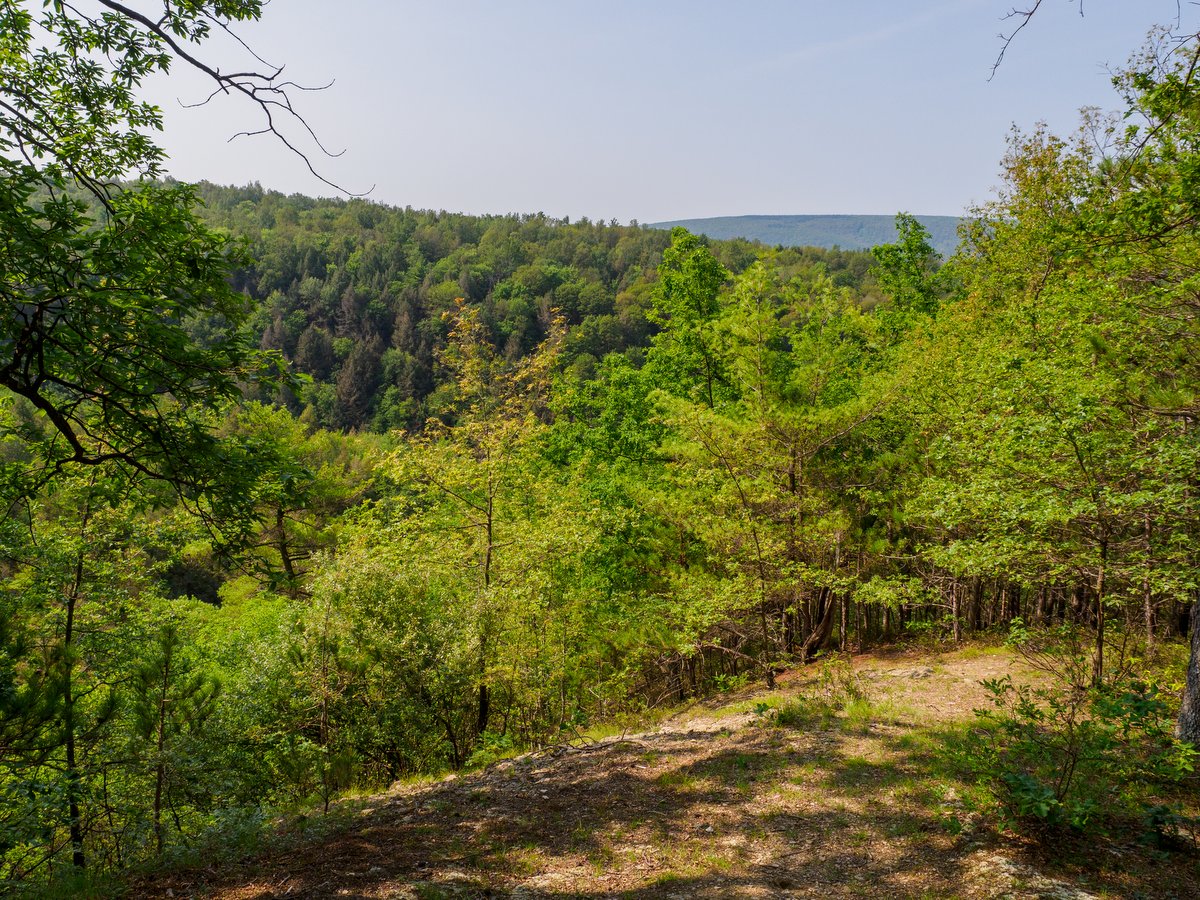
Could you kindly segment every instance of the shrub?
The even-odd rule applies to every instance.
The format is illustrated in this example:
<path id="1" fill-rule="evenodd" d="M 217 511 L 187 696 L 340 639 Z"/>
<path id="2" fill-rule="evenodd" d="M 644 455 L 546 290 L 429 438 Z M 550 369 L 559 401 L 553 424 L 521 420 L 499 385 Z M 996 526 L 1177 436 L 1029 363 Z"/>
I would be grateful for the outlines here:
<path id="1" fill-rule="evenodd" d="M 779 707 L 775 713 L 775 722 L 778 726 L 795 728 L 815 726 L 827 727 L 842 713 L 848 709 L 865 703 L 868 699 L 867 682 L 852 669 L 848 663 L 837 659 L 823 662 L 815 684 L 809 692 Z"/>
<path id="2" fill-rule="evenodd" d="M 479 743 L 466 762 L 467 769 L 484 768 L 498 761 L 512 756 L 515 752 L 515 746 L 511 736 L 498 734 L 489 731 L 481 735 Z"/>
<path id="3" fill-rule="evenodd" d="M 991 696 L 992 708 L 976 711 L 980 723 L 965 745 L 969 765 L 988 789 L 1005 816 L 1007 826 L 1034 823 L 1094 832 L 1138 820 L 1172 824 L 1180 819 L 1174 809 L 1159 796 L 1194 770 L 1197 751 L 1172 737 L 1169 711 L 1156 685 L 1127 676 L 1094 686 L 1077 679 L 1038 688 L 1014 684 L 1010 676 L 982 682 Z"/>
<path id="4" fill-rule="evenodd" d="M 954 643 L 954 620 L 952 616 L 947 615 L 933 620 L 910 620 L 904 624 L 905 637 L 916 645 L 929 649 L 938 649 Z"/>

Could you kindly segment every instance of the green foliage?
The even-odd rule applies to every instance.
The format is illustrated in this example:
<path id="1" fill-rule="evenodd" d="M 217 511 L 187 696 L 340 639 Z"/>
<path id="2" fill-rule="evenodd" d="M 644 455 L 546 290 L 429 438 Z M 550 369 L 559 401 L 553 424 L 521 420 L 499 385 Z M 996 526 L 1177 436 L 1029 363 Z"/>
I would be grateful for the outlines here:
<path id="1" fill-rule="evenodd" d="M 466 763 L 467 768 L 482 768 L 513 754 L 515 747 L 510 736 L 486 732 L 481 737 L 478 748 L 472 752 Z"/>
<path id="2" fill-rule="evenodd" d="M 822 662 L 814 684 L 806 688 L 800 696 L 782 705 L 775 711 L 774 720 L 778 726 L 789 728 L 829 728 L 842 716 L 858 709 L 869 702 L 870 691 L 866 682 L 846 661 L 838 659 L 827 659 Z"/>
<path id="3" fill-rule="evenodd" d="M 258 18 L 263 6 L 258 0 L 213 0 L 167 7 L 157 25 L 117 9 L 91 15 L 64 4 L 46 4 L 36 13 L 24 3 L 7 3 L 0 12 L 4 93 L 17 99 L 14 105 L 6 104 L 2 118 L 5 151 L 20 149 L 27 155 L 78 176 L 107 181 L 122 177 L 132 170 L 156 174 L 165 155 L 146 133 L 162 129 L 161 110 L 136 98 L 136 90 L 151 73 L 168 71 L 178 53 L 178 44 L 201 44 L 215 27 Z"/>
<path id="4" fill-rule="evenodd" d="M 202 227 L 190 211 L 195 196 L 189 188 L 149 186 L 118 193 L 107 201 L 104 225 L 97 225 L 83 204 L 59 193 L 36 203 L 32 193 L 45 175 L 30 168 L 8 171 L 2 187 L 10 192 L 0 211 L 6 238 L 1 249 L 5 291 L 13 297 L 13 314 L 5 319 L 4 342 L 8 349 L 0 375 L 0 386 L 29 402 L 37 414 L 29 426 L 6 422 L 3 434 L 21 440 L 28 455 L 7 465 L 4 477 L 10 500 L 32 489 L 69 464 L 95 465 L 106 460 L 169 482 L 185 495 L 211 494 L 211 511 L 233 526 L 238 515 L 237 494 L 254 474 L 256 462 L 246 447 L 215 438 L 210 412 L 239 396 L 241 382 L 279 380 L 278 360 L 261 355 L 242 326 L 250 315 L 247 298 L 231 290 L 225 280 L 232 258 L 229 240 Z M 193 339 L 192 324 L 200 319 L 209 324 L 203 344 Z"/>
<path id="5" fill-rule="evenodd" d="M 184 644 L 175 623 L 168 623 L 161 628 L 151 644 L 150 655 L 135 669 L 130 700 L 134 734 L 143 744 L 142 752 L 154 781 L 152 816 L 157 852 L 162 854 L 164 843 L 162 818 L 165 799 L 170 804 L 172 789 L 186 791 L 188 782 L 188 748 L 184 738 L 195 739 L 213 710 L 220 691 L 220 683 L 210 676 L 190 672 Z"/>
<path id="6" fill-rule="evenodd" d="M 663 253 L 663 260 L 658 269 L 658 279 L 653 317 L 663 328 L 654 340 L 654 351 L 648 358 L 648 368 L 658 383 L 671 392 L 701 400 L 711 408 L 723 393 L 727 377 L 717 343 L 718 338 L 714 323 L 721 308 L 719 293 L 729 275 L 701 239 L 681 228 L 671 230 L 671 246 Z"/>
<path id="7" fill-rule="evenodd" d="M 0 383 L 6 398 L 21 397 L 35 413 L 22 424 L 0 421 L 0 436 L 20 441 L 26 453 L 4 465 L 0 486 L 6 505 L 29 494 L 68 467 L 120 463 L 126 470 L 162 479 L 236 533 L 247 519 L 239 498 L 262 464 L 243 446 L 214 437 L 211 413 L 240 396 L 243 383 L 282 384 L 281 360 L 261 353 L 247 329 L 251 304 L 227 283 L 227 274 L 245 257 L 227 237 L 205 227 L 193 212 L 197 194 L 188 186 L 143 183 L 122 190 L 112 183 L 131 174 L 158 176 L 164 154 L 147 134 L 162 126 L 160 110 L 136 98 L 136 89 L 151 73 L 167 71 L 181 41 L 202 43 L 212 28 L 259 16 L 261 5 L 254 0 L 169 5 L 158 23 L 118 7 L 90 15 L 68 5 L 7 3 L 0 10 L 0 233 L 0 289 L 9 310 L 0 326 Z"/>
<path id="8" fill-rule="evenodd" d="M 559 314 L 567 328 L 561 364 L 587 376 L 609 354 L 622 354 L 637 368 L 663 320 L 663 283 L 657 271 L 672 237 L 657 229 L 530 216 L 478 217 L 388 207 L 362 201 L 316 200 L 264 191 L 258 185 L 226 189 L 203 183 L 199 188 L 204 205 L 198 212 L 207 223 L 246 240 L 254 260 L 237 271 L 233 282 L 257 303 L 254 324 L 263 346 L 281 351 L 298 371 L 313 376 L 313 384 L 279 393 L 255 389 L 256 400 L 281 402 L 323 427 L 419 430 L 430 416 L 440 418 L 449 373 L 437 361 L 448 340 L 448 318 L 458 298 L 477 310 L 489 343 L 510 363 L 536 350 Z M 862 298 L 870 291 L 869 253 L 799 248 L 776 251 L 775 265 L 788 280 L 830 279 Z M 740 273 L 762 248 L 714 243 L 705 253 Z M 683 314 L 689 303 L 674 284 L 670 289 Z M 681 257 L 670 264 L 681 278 L 688 266 Z M 700 283 L 717 272 L 694 272 Z M 350 355 L 361 345 L 350 377 Z M 715 306 L 715 294 L 708 288 L 706 304 Z"/>
<path id="9" fill-rule="evenodd" d="M 905 213 L 896 216 L 897 243 L 877 246 L 871 252 L 877 263 L 873 271 L 879 287 L 891 303 L 879 313 L 884 326 L 894 334 L 902 333 L 914 324 L 935 315 L 949 291 L 948 270 L 940 268 L 940 259 L 930 244 L 929 234 L 916 218 Z"/>
<path id="10" fill-rule="evenodd" d="M 898 243 L 861 255 L 709 243 L 691 234 L 528 217 L 469 217 L 205 186 L 101 190 L 79 167 L 125 154 L 153 171 L 157 152 L 132 131 L 104 137 L 84 120 L 62 122 L 69 140 L 56 167 L 1 163 L 0 238 L 12 365 L 0 359 L 0 488 L 12 503 L 0 536 L 0 876 L 14 884 L 55 882 L 81 864 L 105 870 L 262 843 L 273 813 L 316 806 L 411 775 L 473 765 L 560 740 L 580 727 L 755 681 L 820 658 L 817 680 L 801 699 L 754 713 L 786 727 L 861 727 L 902 713 L 873 703 L 862 679 L 826 654 L 904 635 L 949 641 L 1012 622 L 1027 648 L 1047 622 L 1073 626 L 1034 654 L 1060 681 L 1041 692 L 998 680 L 974 741 L 982 776 L 1009 819 L 1091 829 L 1141 817 L 1161 834 L 1184 826 L 1170 786 L 1186 776 L 1196 752 L 1167 734 L 1176 691 L 1196 702 L 1177 653 L 1161 689 L 1128 678 L 1124 641 L 1137 617 L 1149 644 L 1166 636 L 1197 592 L 1195 272 L 1200 253 L 1188 199 L 1196 167 L 1191 81 L 1166 60 L 1146 60 L 1122 81 L 1130 107 L 1157 127 L 1112 133 L 1113 159 L 1040 131 L 1013 139 L 1002 196 L 978 214 L 961 255 L 941 267 L 919 222 L 901 215 Z M 81 49 L 120 39 L 110 64 L 160 68 L 159 43 L 118 18 L 81 26 Z M 87 74 L 27 56 L 32 25 L 7 5 L 0 69 L 20 79 Z M 258 14 L 255 3 L 196 3 L 160 26 L 202 39 L 205 23 Z M 134 122 L 120 82 L 93 121 Z M 245 237 L 254 262 L 225 233 Z M 283 358 L 305 378 L 282 377 Z"/>
<path id="11" fill-rule="evenodd" d="M 11 614 L 0 645 L 0 795 L 13 802 L 0 817 L 0 881 L 91 889 L 86 867 L 108 872 L 154 856 L 199 827 L 223 792 L 203 725 L 218 715 L 217 683 L 187 626 L 186 601 L 172 609 L 163 596 L 181 545 L 197 537 L 174 512 L 198 513 L 227 549 L 241 546 L 258 524 L 252 497 L 275 463 L 252 442 L 219 433 L 219 420 L 250 383 L 272 391 L 289 384 L 280 356 L 263 352 L 249 327 L 253 303 L 229 283 L 231 270 L 246 261 L 240 245 L 196 218 L 193 188 L 146 181 L 120 186 L 117 178 L 160 176 L 163 153 L 149 135 L 161 126 L 161 111 L 135 96 L 143 80 L 180 59 L 254 102 L 286 97 L 270 76 L 221 76 L 193 55 L 212 30 L 259 16 L 258 0 L 164 4 L 160 19 L 112 3 L 95 12 L 62 3 L 0 5 L 0 283 L 6 310 L 0 330 L 0 496 L 7 512 L 0 605 Z"/>
<path id="12" fill-rule="evenodd" d="M 979 724 L 965 747 L 966 759 L 980 780 L 988 785 L 1007 825 L 1039 824 L 1088 832 L 1131 827 L 1131 823 L 1152 818 L 1159 822 L 1159 830 L 1171 820 L 1162 798 L 1195 770 L 1197 750 L 1173 738 L 1167 704 L 1157 686 L 1128 677 L 1089 686 L 1085 667 L 1076 664 L 1073 671 L 1082 683 L 1056 682 L 1043 688 L 1014 684 L 1010 676 L 984 681 L 994 708 L 978 710 Z"/>

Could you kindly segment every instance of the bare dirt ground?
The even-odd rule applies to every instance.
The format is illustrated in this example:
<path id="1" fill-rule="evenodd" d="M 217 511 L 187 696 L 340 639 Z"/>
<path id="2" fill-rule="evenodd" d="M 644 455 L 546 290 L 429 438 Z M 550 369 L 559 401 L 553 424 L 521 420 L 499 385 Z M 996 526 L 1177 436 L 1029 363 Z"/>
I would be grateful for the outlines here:
<path id="1" fill-rule="evenodd" d="M 822 689 L 814 667 L 785 675 L 776 691 L 752 691 L 687 708 L 650 731 L 518 757 L 481 771 L 421 785 L 398 787 L 368 800 L 348 827 L 318 842 L 230 867 L 177 872 L 132 886 L 135 896 L 267 900 L 271 898 L 528 898 L 773 898 L 844 897 L 927 898 L 1200 898 L 1200 864 L 1195 853 L 1163 853 L 1135 844 L 1089 841 L 1046 848 L 976 825 L 958 800 L 963 787 L 938 752 L 986 700 L 979 680 L 1007 674 L 1030 679 L 1007 654 L 976 650 L 940 655 L 868 654 L 852 661 L 869 699 L 835 719 L 787 724 L 774 712 L 792 697 Z"/>

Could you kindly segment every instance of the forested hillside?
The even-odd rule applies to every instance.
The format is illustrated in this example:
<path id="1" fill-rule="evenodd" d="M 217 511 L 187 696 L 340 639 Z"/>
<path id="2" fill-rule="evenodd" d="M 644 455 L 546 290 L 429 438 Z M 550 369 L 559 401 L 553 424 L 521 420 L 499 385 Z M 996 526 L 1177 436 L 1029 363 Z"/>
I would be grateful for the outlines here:
<path id="1" fill-rule="evenodd" d="M 123 91 L 162 60 L 127 34 L 139 20 L 105 15 L 82 28 L 69 7 L 50 5 L 42 28 L 72 48 L 123 46 L 125 68 L 101 92 L 71 59 L 30 63 L 31 21 L 0 5 L 8 51 L 0 70 L 33 94 L 54 78 L 91 117 L 43 108 L 63 149 L 42 167 L 22 157 L 46 148 L 0 105 L 3 194 L 2 286 L 11 313 L 0 327 L 0 488 L 7 513 L 0 535 L 0 876 L 6 890 L 76 889 L 92 876 L 250 843 L 280 811 L 313 810 L 406 776 L 480 766 L 510 752 L 553 744 L 580 730 L 751 682 L 767 684 L 819 657 L 913 637 L 952 645 L 987 631 L 1027 648 L 1055 681 L 1037 700 L 1001 679 L 978 759 L 980 789 L 1008 821 L 1054 828 L 1146 828 L 1163 840 L 1194 826 L 1194 773 L 1200 734 L 1200 604 L 1197 589 L 1200 356 L 1196 275 L 1200 268 L 1200 138 L 1195 41 L 1137 59 L 1119 80 L 1127 107 L 1065 139 L 1039 129 L 1012 138 L 997 199 L 974 212 L 957 255 L 940 260 L 918 220 L 900 215 L 897 241 L 868 254 L 710 242 L 692 234 L 533 216 L 476 217 L 166 182 L 139 128 L 156 122 Z M 201 3 L 171 27 L 205 29 Z M 111 186 L 132 167 L 148 176 L 134 186 Z M 92 120 L 130 125 L 96 138 Z"/>
<path id="2" fill-rule="evenodd" d="M 587 379 L 604 356 L 617 351 L 639 361 L 658 327 L 649 316 L 655 270 L 671 237 L 659 230 L 583 220 L 573 223 L 540 215 L 482 217 L 387 207 L 361 200 L 337 201 L 284 196 L 257 188 L 224 188 L 201 184 L 202 217 L 214 227 L 248 240 L 251 264 L 235 273 L 235 285 L 257 301 L 254 323 L 264 349 L 281 351 L 312 384 L 279 399 L 309 422 L 333 429 L 419 429 L 426 418 L 444 414 L 449 390 L 435 360 L 451 329 L 450 316 L 459 298 L 478 310 L 488 340 L 510 363 L 527 356 L 548 336 L 552 319 L 560 316 L 566 329 L 560 364 Z M 805 281 L 827 276 L 869 305 L 878 301 L 868 254 L 806 248 L 777 253 L 774 265 Z M 714 244 L 715 255 L 734 273 L 745 269 L 762 249 L 742 240 Z"/>

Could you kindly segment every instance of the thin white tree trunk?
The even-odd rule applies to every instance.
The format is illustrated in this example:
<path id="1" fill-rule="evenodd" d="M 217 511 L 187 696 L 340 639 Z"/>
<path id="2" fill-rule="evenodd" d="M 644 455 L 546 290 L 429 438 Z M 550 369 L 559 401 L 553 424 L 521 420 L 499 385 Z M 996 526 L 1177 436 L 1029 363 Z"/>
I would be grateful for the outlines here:
<path id="1" fill-rule="evenodd" d="M 1178 737 L 1200 748 L 1200 596 L 1193 601 L 1190 619 L 1191 648 L 1186 676 L 1186 682 L 1178 722 Z"/>

